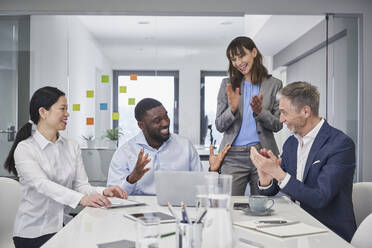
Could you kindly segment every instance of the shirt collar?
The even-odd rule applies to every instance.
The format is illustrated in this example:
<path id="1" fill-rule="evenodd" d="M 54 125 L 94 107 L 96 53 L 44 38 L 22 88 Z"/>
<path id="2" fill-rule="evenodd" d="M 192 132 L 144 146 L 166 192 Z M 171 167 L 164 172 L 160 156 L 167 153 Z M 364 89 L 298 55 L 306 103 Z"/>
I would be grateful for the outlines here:
<path id="1" fill-rule="evenodd" d="M 307 141 L 308 140 L 314 140 L 316 137 L 320 129 L 324 123 L 324 119 L 322 117 L 320 121 L 310 132 L 309 132 L 303 137 L 302 137 L 298 134 L 295 135 L 295 136 L 300 144 Z"/>
<path id="2" fill-rule="evenodd" d="M 53 144 L 52 142 L 47 139 L 37 130 L 36 130 L 33 135 L 34 138 L 41 148 L 43 151 L 48 144 Z M 64 141 L 61 135 L 59 133 L 58 137 L 59 136 L 55 143 L 64 142 Z"/>
<path id="3" fill-rule="evenodd" d="M 137 135 L 135 142 L 137 142 L 135 143 L 139 145 L 146 146 L 148 149 L 157 150 L 155 149 L 149 145 L 142 131 Z M 167 141 L 163 142 L 163 143 L 159 148 L 158 150 L 160 150 L 164 147 L 170 142 L 172 138 L 172 134 L 170 133 L 169 139 Z"/>

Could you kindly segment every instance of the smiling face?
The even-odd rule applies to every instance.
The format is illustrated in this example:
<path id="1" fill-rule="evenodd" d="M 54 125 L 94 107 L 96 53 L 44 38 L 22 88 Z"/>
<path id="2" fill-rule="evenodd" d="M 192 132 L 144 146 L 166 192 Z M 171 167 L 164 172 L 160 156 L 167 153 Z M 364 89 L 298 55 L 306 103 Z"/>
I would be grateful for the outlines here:
<path id="1" fill-rule="evenodd" d="M 305 107 L 304 107 L 300 109 L 296 109 L 288 98 L 284 97 L 283 96 L 280 100 L 279 104 L 280 118 L 280 122 L 285 123 L 290 131 L 294 133 L 295 134 L 300 134 L 302 137 L 307 124 L 307 116 L 306 112 Z"/>
<path id="2" fill-rule="evenodd" d="M 236 52 L 234 56 L 230 51 L 230 60 L 233 67 L 235 68 L 245 76 L 249 76 L 251 72 L 252 67 L 254 63 L 254 59 L 257 55 L 257 51 L 255 47 L 251 51 L 243 47 L 242 48 L 243 53 Z"/>
<path id="3" fill-rule="evenodd" d="M 52 129 L 56 130 L 54 131 L 65 130 L 67 123 L 67 121 L 69 114 L 67 111 L 67 100 L 65 96 L 60 96 L 57 102 L 55 103 L 47 110 L 45 108 L 41 108 L 39 109 L 40 117 L 40 121 L 43 121 L 46 126 L 51 129 Z"/>
<path id="4" fill-rule="evenodd" d="M 139 126 L 143 132 L 150 146 L 155 148 L 159 148 L 162 144 L 164 142 L 169 139 L 170 134 L 169 129 L 170 120 L 164 107 L 161 105 L 146 111 L 146 113 L 143 118 L 143 120 L 138 122 Z"/>

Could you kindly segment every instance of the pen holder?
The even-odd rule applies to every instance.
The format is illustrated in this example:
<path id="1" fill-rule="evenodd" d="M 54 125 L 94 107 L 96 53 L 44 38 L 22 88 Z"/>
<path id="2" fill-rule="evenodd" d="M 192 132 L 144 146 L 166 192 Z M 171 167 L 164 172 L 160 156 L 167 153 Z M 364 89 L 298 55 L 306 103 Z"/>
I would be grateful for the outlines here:
<path id="1" fill-rule="evenodd" d="M 177 225 L 177 242 L 178 248 L 201 248 L 202 243 L 202 239 L 203 223 L 201 222 L 197 223 L 193 221 L 189 224 L 190 223 L 178 222 Z"/>

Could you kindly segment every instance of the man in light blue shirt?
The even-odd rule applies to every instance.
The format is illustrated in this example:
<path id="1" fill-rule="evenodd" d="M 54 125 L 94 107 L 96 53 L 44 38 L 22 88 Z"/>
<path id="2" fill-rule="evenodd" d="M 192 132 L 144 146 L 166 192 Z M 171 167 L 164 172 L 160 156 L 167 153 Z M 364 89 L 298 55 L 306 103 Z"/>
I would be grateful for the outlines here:
<path id="1" fill-rule="evenodd" d="M 196 150 L 190 141 L 175 134 L 171 134 L 169 131 L 170 120 L 164 107 L 159 101 L 151 98 L 145 98 L 136 105 L 135 112 L 135 116 L 139 127 L 142 131 L 137 135 L 129 140 L 118 149 L 113 156 L 109 169 L 107 185 L 118 185 L 132 195 L 151 195 L 155 194 L 154 176 L 155 170 L 194 171 L 201 171 L 201 166 L 199 156 Z M 210 158 L 211 170 L 219 167 L 229 147 L 228 145 L 219 155 L 214 155 L 211 150 Z"/>

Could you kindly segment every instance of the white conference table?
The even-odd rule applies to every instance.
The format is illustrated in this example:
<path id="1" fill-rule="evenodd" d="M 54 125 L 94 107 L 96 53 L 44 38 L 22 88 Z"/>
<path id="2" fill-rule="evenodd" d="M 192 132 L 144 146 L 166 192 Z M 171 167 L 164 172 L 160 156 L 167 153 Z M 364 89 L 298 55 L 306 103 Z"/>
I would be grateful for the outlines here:
<path id="1" fill-rule="evenodd" d="M 136 237 L 136 222 L 122 216 L 125 212 L 129 213 L 145 211 L 157 211 L 169 213 L 167 207 L 158 206 L 154 196 L 130 196 L 129 199 L 147 203 L 146 206 L 126 208 L 107 209 L 85 208 L 51 239 L 42 248 L 76 247 L 83 248 L 95 248 L 98 244 L 126 239 L 135 241 Z M 294 220 L 299 220 L 304 223 L 314 226 L 326 228 L 328 232 L 324 233 L 284 238 L 280 238 L 242 227 L 234 226 L 234 233 L 237 238 L 242 237 L 247 240 L 261 244 L 265 247 L 286 248 L 308 248 L 312 247 L 321 248 L 335 247 L 339 248 L 352 246 L 322 224 L 286 197 L 274 197 L 275 202 L 273 215 L 271 217 L 278 217 Z M 233 221 L 240 221 L 251 220 L 259 218 L 271 218 L 269 217 L 257 217 L 245 215 L 242 211 L 237 210 L 233 210 L 232 215 Z M 171 248 L 176 247 L 175 239 L 175 235 L 160 239 L 160 248 Z M 161 224 L 160 229 L 160 233 L 167 233 L 175 230 L 176 225 L 172 223 L 170 224 Z M 248 197 L 242 197 L 232 197 L 232 202 L 248 202 Z M 258 247 L 237 242 L 235 247 L 241 248 L 248 247 Z M 195 208 L 188 208 L 189 214 L 193 217 Z M 180 214 L 180 208 L 175 208 L 176 214 Z"/>

